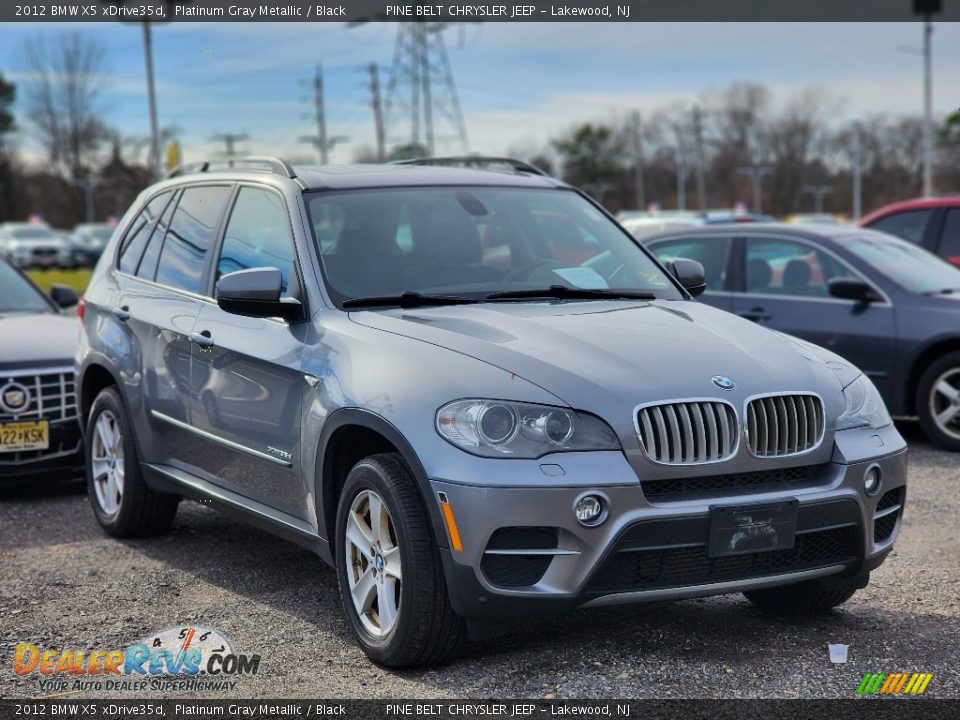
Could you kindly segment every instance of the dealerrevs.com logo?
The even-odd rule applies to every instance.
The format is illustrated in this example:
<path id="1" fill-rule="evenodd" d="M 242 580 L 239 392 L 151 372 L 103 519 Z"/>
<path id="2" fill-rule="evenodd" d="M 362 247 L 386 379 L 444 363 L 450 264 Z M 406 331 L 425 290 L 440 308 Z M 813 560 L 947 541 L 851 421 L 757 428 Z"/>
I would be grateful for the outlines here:
<path id="1" fill-rule="evenodd" d="M 14 650 L 14 672 L 22 676 L 37 675 L 41 691 L 48 692 L 86 690 L 111 691 L 142 691 L 147 689 L 170 691 L 205 690 L 233 690 L 237 684 L 236 677 L 257 674 L 261 658 L 259 654 L 248 655 L 236 652 L 230 640 L 217 630 L 193 626 L 178 626 L 153 633 L 125 648 L 88 650 L 72 649 L 41 649 L 32 643 L 19 643 Z"/>
<path id="2" fill-rule="evenodd" d="M 901 672 L 897 673 L 869 673 L 865 674 L 856 691 L 859 695 L 919 695 L 925 692 L 933 677 L 933 673 L 920 673 Z"/>

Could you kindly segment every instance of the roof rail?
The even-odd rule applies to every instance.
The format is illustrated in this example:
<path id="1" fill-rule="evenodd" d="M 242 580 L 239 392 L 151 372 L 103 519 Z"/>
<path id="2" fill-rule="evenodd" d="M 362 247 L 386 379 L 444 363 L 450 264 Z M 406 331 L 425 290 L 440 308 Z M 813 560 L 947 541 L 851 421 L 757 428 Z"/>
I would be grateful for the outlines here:
<path id="1" fill-rule="evenodd" d="M 427 157 L 396 161 L 390 164 L 405 165 L 462 167 L 483 169 L 504 166 L 515 172 L 521 172 L 544 176 L 549 176 L 546 172 L 527 162 L 507 157 L 483 156 L 469 156 Z"/>
<path id="2" fill-rule="evenodd" d="M 269 172 L 293 179 L 297 177 L 295 171 L 288 162 L 278 157 L 260 156 L 251 156 L 229 160 L 222 159 L 192 163 L 181 165 L 169 172 L 165 178 L 169 179 L 188 174 L 219 171 L 240 170 Z"/>

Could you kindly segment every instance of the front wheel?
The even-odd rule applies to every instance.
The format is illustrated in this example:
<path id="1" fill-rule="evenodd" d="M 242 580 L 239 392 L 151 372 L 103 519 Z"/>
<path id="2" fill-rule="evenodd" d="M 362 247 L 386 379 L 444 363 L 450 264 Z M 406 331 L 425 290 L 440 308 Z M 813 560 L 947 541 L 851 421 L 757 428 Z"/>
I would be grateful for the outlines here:
<path id="1" fill-rule="evenodd" d="M 960 352 L 951 352 L 931 364 L 922 375 L 917 389 L 916 406 L 921 425 L 925 433 L 932 441 L 949 450 L 960 451 Z"/>
<path id="2" fill-rule="evenodd" d="M 336 554 L 339 585 L 344 608 L 351 620 L 359 645 L 373 662 L 393 668 L 442 662 L 454 654 L 465 636 L 465 622 L 454 613 L 449 601 L 437 547 L 430 530 L 428 517 L 413 478 L 400 457 L 394 453 L 368 456 L 356 464 L 348 475 L 340 497 L 337 517 Z"/>

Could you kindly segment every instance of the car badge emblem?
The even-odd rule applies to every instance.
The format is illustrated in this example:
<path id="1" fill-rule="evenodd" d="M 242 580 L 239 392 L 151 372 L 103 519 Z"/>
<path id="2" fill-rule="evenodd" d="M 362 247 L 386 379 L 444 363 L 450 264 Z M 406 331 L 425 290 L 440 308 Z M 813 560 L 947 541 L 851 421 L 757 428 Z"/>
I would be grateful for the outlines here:
<path id="1" fill-rule="evenodd" d="M 736 386 L 733 380 L 725 376 L 720 375 L 716 375 L 711 378 L 711 382 L 720 389 L 726 391 L 732 391 Z"/>
<path id="2" fill-rule="evenodd" d="M 21 385 L 13 383 L 9 383 L 0 394 L 0 405 L 7 411 L 15 414 L 25 409 L 29 401 L 29 395 L 27 389 Z"/>

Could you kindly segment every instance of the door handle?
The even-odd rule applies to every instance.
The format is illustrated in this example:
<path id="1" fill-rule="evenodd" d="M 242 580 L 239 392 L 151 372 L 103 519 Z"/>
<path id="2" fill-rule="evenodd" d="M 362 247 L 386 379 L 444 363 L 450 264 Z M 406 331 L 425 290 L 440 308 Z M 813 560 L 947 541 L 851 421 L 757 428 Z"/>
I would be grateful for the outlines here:
<path id="1" fill-rule="evenodd" d="M 769 320 L 771 316 L 764 308 L 758 306 L 746 311 L 738 312 L 739 316 L 756 322 Z"/>
<path id="2" fill-rule="evenodd" d="M 198 333 L 192 333 L 190 336 L 190 341 L 202 348 L 208 348 L 213 346 L 214 344 L 210 331 L 206 330 Z"/>
<path id="3" fill-rule="evenodd" d="M 121 307 L 113 307 L 110 311 L 116 318 L 122 322 L 124 322 L 128 320 L 130 316 L 129 310 L 129 306 L 125 305 Z"/>

